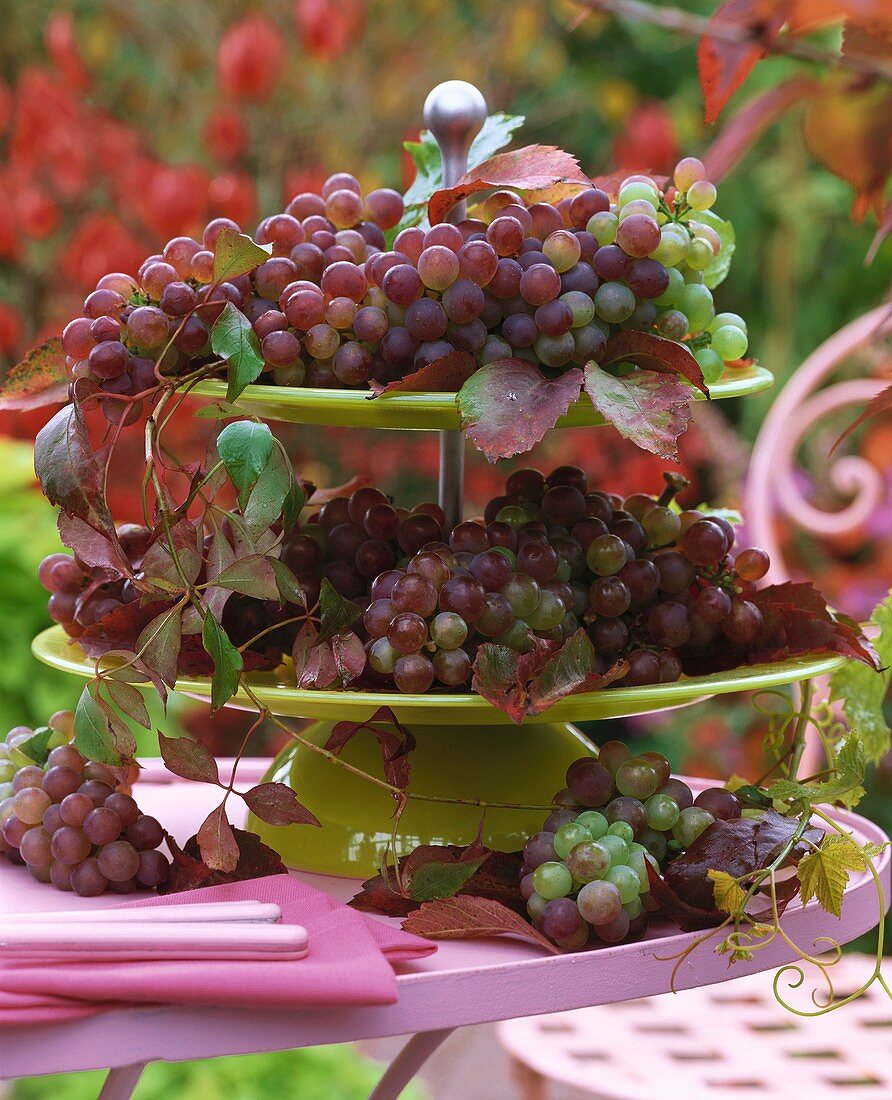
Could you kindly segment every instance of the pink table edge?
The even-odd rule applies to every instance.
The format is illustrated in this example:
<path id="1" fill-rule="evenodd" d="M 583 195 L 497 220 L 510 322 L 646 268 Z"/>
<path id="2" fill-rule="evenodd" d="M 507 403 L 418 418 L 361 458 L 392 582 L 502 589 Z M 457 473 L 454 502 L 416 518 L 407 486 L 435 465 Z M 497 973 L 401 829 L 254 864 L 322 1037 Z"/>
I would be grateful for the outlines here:
<path id="1" fill-rule="evenodd" d="M 178 1061 L 279 1050 L 425 1032 L 621 1001 L 668 992 L 673 963 L 663 961 L 692 939 L 689 934 L 660 935 L 635 944 L 570 955 L 543 957 L 537 948 L 512 940 L 444 942 L 430 959 L 397 966 L 398 1001 L 393 1005 L 287 1011 L 165 1006 L 116 1010 L 78 1021 L 0 1030 L 0 1078 L 124 1066 L 146 1061 Z M 785 917 L 785 927 L 794 940 L 807 947 L 821 934 L 846 942 L 876 926 L 880 916 L 873 880 L 866 874 L 853 877 L 839 922 L 826 914 L 814 903 L 793 905 Z M 676 989 L 719 983 L 747 974 L 774 969 L 792 960 L 792 952 L 780 943 L 760 952 L 753 962 L 730 965 L 707 942 L 686 959 L 676 977 Z M 852 813 L 834 811 L 835 820 L 862 840 L 883 844 L 886 835 L 874 824 Z M 169 797 L 181 781 L 152 783 L 159 766 L 151 762 L 144 774 L 140 801 L 150 813 L 162 792 Z M 305 875 L 307 881 L 343 899 L 355 893 L 356 881 Z M 888 905 L 891 857 L 887 849 L 877 862 Z M 189 816 L 200 822 L 199 787 L 190 783 Z M 242 776 L 248 782 L 266 761 L 251 762 Z M 71 903 L 70 895 L 52 894 L 58 909 Z M 21 874 L 20 868 L 4 867 L 3 872 Z M 693 785 L 702 788 L 707 782 L 693 779 Z"/>

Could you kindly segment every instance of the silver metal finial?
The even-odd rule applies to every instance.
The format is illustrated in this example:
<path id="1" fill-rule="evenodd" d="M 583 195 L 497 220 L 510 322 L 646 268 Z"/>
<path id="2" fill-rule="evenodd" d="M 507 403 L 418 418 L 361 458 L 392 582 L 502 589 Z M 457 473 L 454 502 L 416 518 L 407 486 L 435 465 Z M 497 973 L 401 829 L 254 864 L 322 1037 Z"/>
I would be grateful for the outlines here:
<path id="1" fill-rule="evenodd" d="M 458 80 L 450 80 L 437 85 L 429 94 L 424 105 L 423 115 L 425 124 L 438 142 L 443 155 L 444 186 L 451 188 L 467 169 L 467 159 L 472 141 L 481 128 L 487 116 L 487 104 L 481 92 L 473 84 Z"/>

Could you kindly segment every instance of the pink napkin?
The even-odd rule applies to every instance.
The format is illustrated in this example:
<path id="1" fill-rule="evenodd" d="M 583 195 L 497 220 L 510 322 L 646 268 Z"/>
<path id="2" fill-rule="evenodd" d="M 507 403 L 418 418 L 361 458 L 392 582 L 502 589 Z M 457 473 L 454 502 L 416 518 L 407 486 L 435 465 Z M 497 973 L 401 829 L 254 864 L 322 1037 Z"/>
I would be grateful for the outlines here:
<path id="1" fill-rule="evenodd" d="M 285 922 L 300 924 L 307 928 L 309 951 L 304 959 L 288 961 L 188 961 L 69 964 L 0 960 L 0 1027 L 64 1021 L 119 1007 L 150 1003 L 230 1006 L 255 1008 L 385 1004 L 397 1001 L 396 979 L 390 963 L 424 957 L 435 951 L 437 945 L 365 916 L 288 874 L 138 900 L 125 907 L 250 899 L 279 904 Z"/>

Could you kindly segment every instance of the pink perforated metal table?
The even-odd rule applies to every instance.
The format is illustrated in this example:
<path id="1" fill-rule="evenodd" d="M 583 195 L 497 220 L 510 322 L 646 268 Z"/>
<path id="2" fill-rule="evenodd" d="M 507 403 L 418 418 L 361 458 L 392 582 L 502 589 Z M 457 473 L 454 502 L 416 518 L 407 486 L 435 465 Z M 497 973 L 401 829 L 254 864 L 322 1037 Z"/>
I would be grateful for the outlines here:
<path id="1" fill-rule="evenodd" d="M 113 1011 L 86 1020 L 0 1031 L 0 1078 L 112 1067 L 103 1095 L 106 1100 L 129 1097 L 145 1063 L 281 1050 L 388 1036 L 413 1035 L 372 1094 L 375 1100 L 397 1096 L 431 1052 L 457 1027 L 645 997 L 669 991 L 672 965 L 655 957 L 677 953 L 691 938 L 659 923 L 642 942 L 575 954 L 545 957 L 537 946 L 506 940 L 444 942 L 431 958 L 398 966 L 398 1002 L 384 1006 L 282 1011 L 254 1011 L 170 1006 Z M 813 905 L 792 905 L 785 918 L 786 926 L 800 944 L 826 933 L 846 942 L 877 924 L 880 914 L 872 880 L 865 875 L 854 877 L 838 922 Z M 218 795 L 214 789 L 192 784 L 159 781 L 165 774 L 152 767 L 140 783 L 139 800 L 146 812 L 156 814 L 180 840 L 192 835 Z M 677 989 L 717 983 L 783 964 L 792 956 L 780 943 L 760 953 L 756 962 L 735 964 L 734 970 L 706 944 L 689 956 L 676 977 Z M 20 869 L 6 864 L 0 867 L 0 911 L 9 913 L 71 907 L 72 897 L 37 883 Z M 839 813 L 836 819 L 863 841 L 881 842 L 886 838 L 875 825 L 853 814 Z M 314 885 L 344 900 L 356 892 L 356 880 L 306 876 Z M 240 774 L 247 781 L 266 767 L 265 762 L 246 762 Z M 887 896 L 891 860 L 887 851 L 878 861 Z M 79 899 L 84 906 L 101 907 L 108 899 Z"/>

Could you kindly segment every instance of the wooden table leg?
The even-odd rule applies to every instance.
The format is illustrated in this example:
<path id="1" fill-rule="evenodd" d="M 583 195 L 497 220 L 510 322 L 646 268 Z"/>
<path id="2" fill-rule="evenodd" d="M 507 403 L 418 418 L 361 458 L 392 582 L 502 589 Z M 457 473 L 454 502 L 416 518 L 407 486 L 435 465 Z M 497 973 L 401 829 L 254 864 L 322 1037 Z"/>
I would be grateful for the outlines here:
<path id="1" fill-rule="evenodd" d="M 148 1063 L 137 1063 L 110 1069 L 97 1100 L 130 1100 L 143 1071 Z"/>
<path id="2" fill-rule="evenodd" d="M 368 1100 L 396 1100 L 421 1067 L 436 1050 L 453 1032 L 454 1027 L 441 1030 L 421 1032 L 411 1037 L 390 1064 L 376 1086 L 369 1095 Z"/>

